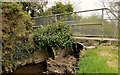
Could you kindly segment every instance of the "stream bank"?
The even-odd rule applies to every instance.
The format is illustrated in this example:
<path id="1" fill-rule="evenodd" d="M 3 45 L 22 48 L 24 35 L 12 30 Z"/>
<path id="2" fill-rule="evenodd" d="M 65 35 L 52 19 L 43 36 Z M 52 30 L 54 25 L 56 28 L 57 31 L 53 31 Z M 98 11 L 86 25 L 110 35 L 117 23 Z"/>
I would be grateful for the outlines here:
<path id="1" fill-rule="evenodd" d="M 81 49 L 82 51 L 83 47 L 81 44 L 77 43 L 78 44 L 73 44 L 73 51 L 68 52 L 66 49 L 63 49 L 62 52 L 58 52 L 57 54 L 54 54 L 53 50 L 51 51 L 52 48 L 49 48 L 49 52 L 50 50 L 49 54 L 45 54 L 47 53 L 43 51 L 34 52 L 33 56 L 32 54 L 30 58 L 19 61 L 16 63 L 19 63 L 19 67 L 17 69 L 13 70 L 13 72 L 6 75 L 26 74 L 35 75 L 33 74 L 37 75 L 40 74 L 38 75 L 49 74 L 74 74 L 75 70 L 75 65 L 77 62 L 77 58 L 79 58 L 79 54 Z M 57 59 L 53 59 L 56 57 L 57 55 Z M 4 72 L 3 75 L 5 75 Z"/>

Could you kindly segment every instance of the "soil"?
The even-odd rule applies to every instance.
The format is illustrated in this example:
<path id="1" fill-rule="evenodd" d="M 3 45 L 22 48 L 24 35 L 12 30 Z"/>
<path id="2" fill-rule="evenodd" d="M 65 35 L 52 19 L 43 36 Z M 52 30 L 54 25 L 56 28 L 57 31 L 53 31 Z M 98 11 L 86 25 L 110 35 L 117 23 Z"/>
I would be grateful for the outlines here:
<path id="1" fill-rule="evenodd" d="M 107 61 L 108 66 L 115 67 L 119 66 L 117 65 L 119 64 L 115 64 L 119 62 L 116 60 L 112 61 L 108 60 L 110 61 Z"/>
<path id="2" fill-rule="evenodd" d="M 112 53 L 106 52 L 100 52 L 100 56 L 111 56 L 109 57 L 113 56 Z"/>

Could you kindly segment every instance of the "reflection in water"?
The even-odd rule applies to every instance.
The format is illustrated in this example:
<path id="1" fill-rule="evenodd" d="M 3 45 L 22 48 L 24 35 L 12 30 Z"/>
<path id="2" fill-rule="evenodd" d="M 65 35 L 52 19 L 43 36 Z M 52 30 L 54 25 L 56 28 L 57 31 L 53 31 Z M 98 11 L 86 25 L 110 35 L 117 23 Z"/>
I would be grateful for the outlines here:
<path id="1" fill-rule="evenodd" d="M 17 74 L 22 75 L 20 74 L 24 75 L 22 74 L 27 75 L 45 75 L 42 73 L 46 71 L 46 63 L 44 62 L 37 64 L 32 64 L 26 65 L 24 66 L 19 68 L 12 73 L 7 75 L 19 75 Z"/>

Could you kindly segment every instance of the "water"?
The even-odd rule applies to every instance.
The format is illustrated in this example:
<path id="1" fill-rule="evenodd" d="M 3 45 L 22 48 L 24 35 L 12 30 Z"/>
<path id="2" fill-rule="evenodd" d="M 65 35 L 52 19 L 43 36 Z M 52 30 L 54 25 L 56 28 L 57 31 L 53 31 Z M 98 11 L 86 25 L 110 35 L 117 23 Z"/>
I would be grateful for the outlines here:
<path id="1" fill-rule="evenodd" d="M 46 63 L 44 62 L 37 64 L 31 64 L 20 67 L 13 72 L 14 73 L 6 74 L 9 75 L 24 75 L 22 74 L 27 75 L 46 75 L 42 73 L 46 71 Z"/>

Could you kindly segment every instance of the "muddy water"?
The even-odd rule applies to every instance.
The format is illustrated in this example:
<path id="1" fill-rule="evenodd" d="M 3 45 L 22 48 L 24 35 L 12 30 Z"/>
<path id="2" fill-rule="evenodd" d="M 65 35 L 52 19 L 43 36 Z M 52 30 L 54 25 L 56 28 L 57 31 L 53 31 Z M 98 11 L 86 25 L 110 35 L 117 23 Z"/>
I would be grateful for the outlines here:
<path id="1" fill-rule="evenodd" d="M 27 75 L 46 75 L 42 73 L 46 71 L 46 63 L 44 62 L 41 63 L 37 64 L 32 64 L 26 65 L 22 67 L 20 67 L 13 72 L 14 73 L 8 74 L 6 75 L 24 75 L 22 74 Z"/>

